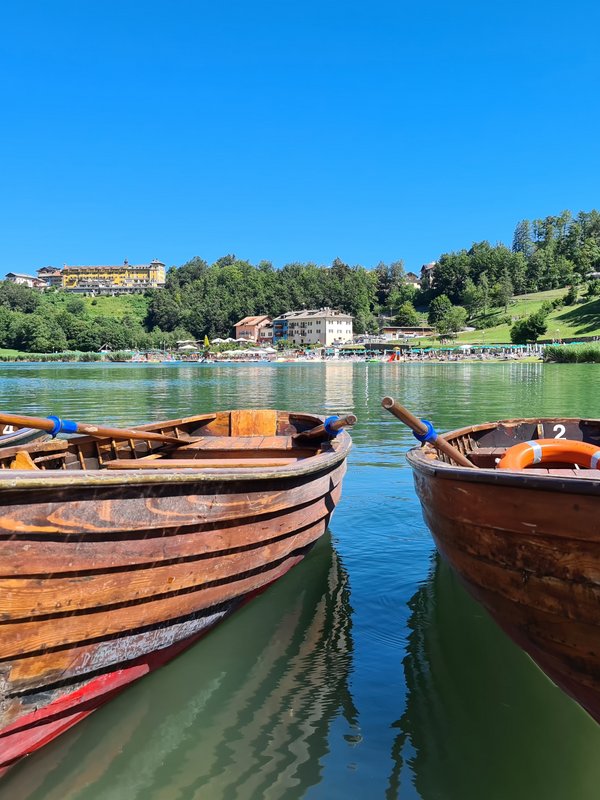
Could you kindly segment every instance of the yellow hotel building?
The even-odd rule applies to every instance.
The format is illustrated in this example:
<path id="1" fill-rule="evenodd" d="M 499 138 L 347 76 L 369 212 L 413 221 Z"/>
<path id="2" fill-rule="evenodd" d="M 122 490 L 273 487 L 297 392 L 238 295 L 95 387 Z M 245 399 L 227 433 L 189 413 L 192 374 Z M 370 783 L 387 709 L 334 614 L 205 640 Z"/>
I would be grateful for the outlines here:
<path id="1" fill-rule="evenodd" d="M 80 266 L 63 265 L 62 274 L 62 288 L 67 291 L 84 294 L 117 294 L 138 293 L 150 288 L 163 288 L 165 283 L 165 264 L 155 259 L 148 264 L 131 265 L 126 259 L 122 265 Z"/>

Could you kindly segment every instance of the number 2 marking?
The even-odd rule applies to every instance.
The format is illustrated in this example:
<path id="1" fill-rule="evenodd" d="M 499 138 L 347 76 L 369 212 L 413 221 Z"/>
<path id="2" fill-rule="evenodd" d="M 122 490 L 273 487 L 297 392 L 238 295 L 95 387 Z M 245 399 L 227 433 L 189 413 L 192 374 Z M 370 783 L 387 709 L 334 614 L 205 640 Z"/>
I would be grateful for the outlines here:
<path id="1" fill-rule="evenodd" d="M 564 425 L 560 424 L 556 424 L 553 428 L 553 432 L 557 432 L 555 437 L 553 438 L 557 439 L 564 438 L 564 436 L 566 429 Z"/>

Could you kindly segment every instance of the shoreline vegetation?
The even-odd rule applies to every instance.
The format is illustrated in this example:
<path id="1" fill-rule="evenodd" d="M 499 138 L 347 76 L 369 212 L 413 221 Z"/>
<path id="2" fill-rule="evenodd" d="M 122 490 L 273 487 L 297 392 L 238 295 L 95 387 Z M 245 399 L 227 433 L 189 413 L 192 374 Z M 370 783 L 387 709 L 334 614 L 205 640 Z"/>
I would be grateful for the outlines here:
<path id="1" fill-rule="evenodd" d="M 548 345 L 544 350 L 544 361 L 548 363 L 600 363 L 600 343 L 580 343 L 582 344 L 560 345 Z"/>
<path id="2" fill-rule="evenodd" d="M 375 352 L 368 351 L 357 353 L 353 351 L 333 355 L 312 351 L 284 351 L 266 356 L 251 350 L 240 350 L 234 353 L 211 354 L 207 356 L 203 353 L 136 353 L 129 351 L 102 353 L 67 352 L 63 353 L 0 353 L 0 364 L 17 363 L 23 364 L 46 363 L 89 363 L 106 364 L 117 363 L 167 365 L 172 364 L 208 364 L 212 365 L 227 364 L 332 363 L 420 363 L 445 362 L 461 363 L 523 361 L 540 363 L 543 359 L 542 348 L 520 350 L 509 346 L 505 348 L 499 346 L 495 348 L 474 349 L 467 351 L 459 347 L 421 348 Z"/>
<path id="3" fill-rule="evenodd" d="M 68 356 L 67 360 L 98 360 L 95 355 L 103 351 L 175 351 L 180 343 L 227 339 L 238 321 L 248 315 L 267 315 L 273 318 L 292 310 L 331 307 L 352 316 L 355 337 L 381 342 L 382 328 L 434 329 L 436 337 L 421 341 L 421 347 L 438 346 L 448 340 L 457 345 L 527 344 L 600 338 L 600 212 L 594 210 L 573 215 L 568 211 L 531 222 L 524 220 L 516 226 L 512 247 L 481 241 L 466 249 L 442 254 L 439 259 L 422 267 L 420 276 L 406 271 L 401 260 L 368 268 L 334 259 L 330 266 L 292 262 L 276 269 L 269 260 L 254 264 L 229 254 L 210 264 L 198 257 L 167 270 L 164 287 L 129 295 L 76 294 L 60 289 L 37 290 L 9 280 L 0 281 L 0 347 L 29 354 L 90 353 L 90 357 Z"/>

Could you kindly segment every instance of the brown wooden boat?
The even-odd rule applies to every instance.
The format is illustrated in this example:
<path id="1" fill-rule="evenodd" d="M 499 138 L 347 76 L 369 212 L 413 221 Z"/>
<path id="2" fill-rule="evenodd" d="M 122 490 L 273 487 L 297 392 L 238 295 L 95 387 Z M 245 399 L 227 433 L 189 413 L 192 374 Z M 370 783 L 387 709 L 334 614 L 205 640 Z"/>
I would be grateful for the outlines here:
<path id="1" fill-rule="evenodd" d="M 260 591 L 300 561 L 325 530 L 339 496 L 351 441 L 344 429 L 331 439 L 321 417 L 270 410 L 242 410 L 201 415 L 138 427 L 129 438 L 86 436 L 0 450 L 0 772 L 67 729 L 131 682 L 171 659 L 244 601 Z"/>
<path id="2" fill-rule="evenodd" d="M 540 440 L 560 439 L 600 446 L 600 419 L 533 418 L 502 421 L 471 426 L 444 434 L 443 438 L 467 463 L 457 467 L 452 458 L 428 445 L 410 450 L 408 456 L 425 519 L 440 551 L 460 577 L 470 592 L 487 610 L 508 635 L 529 654 L 541 669 L 600 723 L 600 469 L 577 468 L 561 462 L 519 470 L 498 469 L 498 462 L 509 449 L 522 442 L 532 442 L 538 449 Z"/>
<path id="3" fill-rule="evenodd" d="M 50 438 L 43 431 L 32 428 L 16 428 L 11 425 L 0 425 L 0 448 L 8 447 L 18 445 L 24 445 L 34 440 L 42 441 Z"/>

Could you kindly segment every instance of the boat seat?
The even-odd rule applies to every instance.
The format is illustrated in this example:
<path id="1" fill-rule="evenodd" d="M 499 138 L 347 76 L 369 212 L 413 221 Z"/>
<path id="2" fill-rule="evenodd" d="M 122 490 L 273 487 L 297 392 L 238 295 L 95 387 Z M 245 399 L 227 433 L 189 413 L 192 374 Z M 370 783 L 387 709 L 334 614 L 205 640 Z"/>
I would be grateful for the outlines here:
<path id="1" fill-rule="evenodd" d="M 497 462 L 505 453 L 507 449 L 506 447 L 482 447 L 466 453 L 466 457 L 477 467 L 484 468 L 493 468 L 496 466 Z"/>
<path id="2" fill-rule="evenodd" d="M 300 459 L 296 457 L 280 457 L 274 458 L 262 457 L 220 459 L 214 458 L 190 458 L 186 459 L 174 458 L 161 458 L 152 460 L 138 459 L 117 459 L 104 463 L 103 468 L 116 470 L 157 469 L 204 469 L 211 468 L 229 469 L 255 467 L 275 467 L 284 466 L 298 462 Z"/>
<path id="3" fill-rule="evenodd" d="M 292 436 L 251 436 L 207 436 L 192 442 L 182 442 L 181 446 L 174 448 L 173 452 L 179 453 L 183 450 L 196 451 L 228 450 L 239 451 L 249 450 L 253 451 L 262 450 L 289 450 L 295 447 Z"/>

